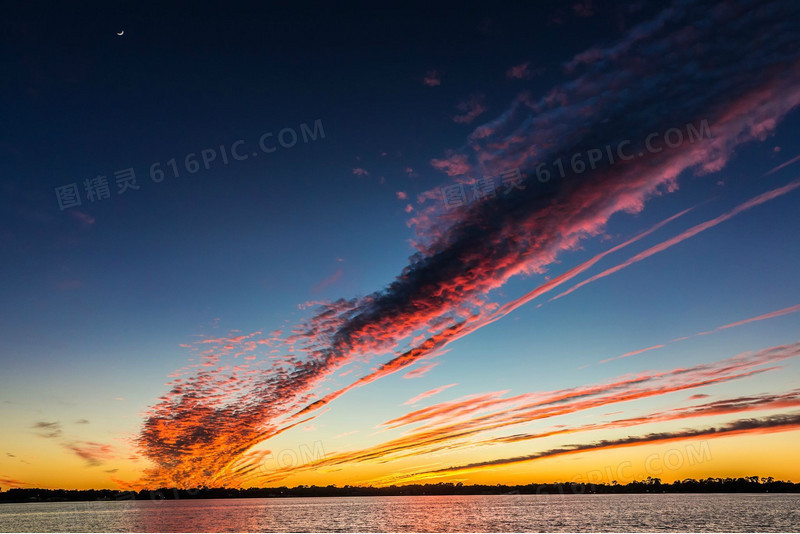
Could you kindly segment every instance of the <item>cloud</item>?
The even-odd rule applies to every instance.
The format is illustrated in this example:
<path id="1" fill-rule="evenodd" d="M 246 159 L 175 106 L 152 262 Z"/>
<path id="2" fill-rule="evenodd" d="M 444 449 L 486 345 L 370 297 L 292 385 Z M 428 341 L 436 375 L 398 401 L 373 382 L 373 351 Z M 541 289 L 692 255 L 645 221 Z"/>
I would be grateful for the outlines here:
<path id="1" fill-rule="evenodd" d="M 33 424 L 31 428 L 37 430 L 36 434 L 44 438 L 56 438 L 61 436 L 62 434 L 61 426 L 59 422 L 49 422 L 41 421 Z"/>
<path id="2" fill-rule="evenodd" d="M 74 424 L 89 424 L 90 422 L 89 420 L 85 419 L 79 419 L 74 422 Z"/>
<path id="3" fill-rule="evenodd" d="M 800 311 L 800 305 L 795 305 L 789 307 L 731 323 L 715 328 L 715 329 L 694 334 L 694 336 L 703 336 L 713 334 L 728 329 L 759 321 L 771 319 Z M 639 354 L 645 352 L 665 347 L 665 344 L 659 344 L 649 347 L 629 352 L 619 356 L 602 360 L 598 363 L 604 363 L 615 360 Z M 669 343 L 686 340 L 693 336 L 684 336 L 671 340 Z"/>
<path id="4" fill-rule="evenodd" d="M 800 304 L 785 308 L 764 314 L 735 322 L 720 326 L 712 331 L 707 332 L 703 332 L 697 335 L 704 335 L 740 326 L 754 322 L 775 318 L 800 311 Z"/>
<path id="5" fill-rule="evenodd" d="M 678 213 L 660 222 L 631 238 L 597 255 L 560 275 L 549 280 L 526 294 L 499 307 L 495 310 L 490 310 L 467 328 L 462 328 L 461 332 L 458 337 L 462 337 L 472 332 L 496 321 L 504 317 L 513 311 L 574 278 L 586 271 L 607 256 L 616 252 L 650 235 L 670 223 L 689 212 L 691 207 Z M 452 340 L 458 339 L 455 336 Z"/>
<path id="6" fill-rule="evenodd" d="M 800 155 L 799 155 L 782 164 L 777 166 L 763 174 L 762 178 L 773 174 L 788 166 L 800 161 Z M 775 147 L 778 148 L 780 147 Z"/>
<path id="7" fill-rule="evenodd" d="M 590 283 L 615 273 L 655 254 L 663 251 L 721 223 L 726 221 L 743 212 L 760 205 L 773 199 L 791 192 L 800 187 L 800 180 L 795 180 L 787 185 L 765 192 L 739 205 L 732 210 L 715 218 L 696 225 L 672 238 L 650 248 L 632 257 L 628 260 L 614 267 L 610 268 L 579 283 L 565 291 L 551 298 L 551 301 L 561 298 Z"/>
<path id="8" fill-rule="evenodd" d="M 17 488 L 27 486 L 31 486 L 33 485 L 13 478 L 0 476 L 0 486 L 7 486 L 11 488 Z"/>
<path id="9" fill-rule="evenodd" d="M 441 72 L 435 69 L 430 69 L 432 70 L 428 70 L 426 75 L 423 79 L 423 84 L 430 87 L 433 87 L 441 85 Z"/>
<path id="10" fill-rule="evenodd" d="M 404 405 L 412 405 L 417 403 L 422 400 L 435 395 L 449 388 L 458 385 L 455 383 L 447 385 L 438 387 L 419 394 L 405 402 Z"/>
<path id="11" fill-rule="evenodd" d="M 468 162 L 468 156 L 464 154 L 450 153 L 447 154 L 445 158 L 432 160 L 431 165 L 436 169 L 446 173 L 449 176 L 457 176 L 466 174 L 472 169 Z"/>
<path id="12" fill-rule="evenodd" d="M 414 378 L 418 378 L 423 376 L 432 369 L 442 362 L 434 362 L 428 364 L 422 365 L 404 374 L 401 378 L 409 379 Z"/>
<path id="13" fill-rule="evenodd" d="M 604 364 L 603 363 L 636 355 L 649 351 L 662 348 L 666 345 L 660 344 L 653 346 L 625 353 L 621 355 L 614 357 L 602 360 L 598 363 Z"/>
<path id="14" fill-rule="evenodd" d="M 682 431 L 653 433 L 642 436 L 635 436 L 614 440 L 603 440 L 591 443 L 570 445 L 533 454 L 472 463 L 393 477 L 393 482 L 405 481 L 461 473 L 500 466 L 528 462 L 541 459 L 589 451 L 611 449 L 653 443 L 664 443 L 699 438 L 709 438 L 745 434 L 790 431 L 800 429 L 800 413 L 772 416 L 759 419 L 743 419 L 723 425 L 701 429 L 689 429 Z"/>
<path id="15" fill-rule="evenodd" d="M 575 427 L 557 426 L 553 430 L 475 441 L 479 435 L 530 423 L 633 400 L 644 399 L 746 378 L 775 368 L 776 363 L 786 359 L 800 357 L 800 342 L 791 345 L 770 347 L 753 353 L 743 353 L 730 358 L 691 367 L 621 376 L 604 383 L 586 385 L 554 391 L 525 393 L 505 398 L 506 391 L 471 395 L 421 408 L 380 425 L 386 430 L 412 425 L 418 425 L 397 438 L 362 449 L 331 454 L 304 467 L 309 470 L 354 463 L 373 462 L 383 463 L 409 457 L 417 457 L 439 451 L 466 448 L 476 450 L 483 445 L 536 439 L 569 433 L 644 425 L 659 421 L 668 421 L 757 410 L 777 409 L 800 406 L 800 389 L 785 393 L 735 398 L 624 419 Z M 297 467 L 276 471 L 267 480 L 273 482 L 298 472 Z"/>
<path id="16" fill-rule="evenodd" d="M 650 198 L 674 191 L 685 173 L 708 174 L 720 170 L 743 143 L 765 140 L 785 115 L 800 103 L 800 37 L 786 12 L 800 9 L 792 3 L 752 1 L 739 4 L 673 4 L 652 20 L 630 29 L 614 44 L 585 51 L 564 65 L 568 79 L 535 99 L 530 93 L 519 94 L 504 113 L 475 129 L 461 148 L 447 150 L 430 164 L 448 175 L 493 176 L 515 166 L 534 177 L 537 164 L 633 139 L 630 153 L 636 154 L 647 134 L 708 120 L 713 136 L 625 161 L 603 161 L 590 172 L 571 174 L 462 208 L 444 212 L 438 189 L 423 193 L 410 224 L 415 233 L 415 252 L 394 280 L 372 294 L 325 304 L 271 349 L 278 352 L 245 368 L 229 363 L 227 349 L 210 347 L 202 367 L 192 368 L 192 375 L 172 382 L 171 389 L 148 410 L 137 444 L 154 466 L 140 483 L 199 484 L 237 481 L 229 466 L 242 459 L 252 446 L 315 417 L 314 413 L 350 390 L 412 366 L 487 323 L 501 308 L 489 296 L 516 276 L 540 274 L 587 239 L 601 234 L 612 214 L 640 212 Z M 342 367 L 360 359 L 381 359 L 372 372 L 328 394 L 326 381 Z M 765 370 L 749 369 L 716 378 L 721 381 L 742 378 Z M 691 388 L 715 382 L 713 378 L 697 377 Z M 657 392 L 628 392 L 631 400 Z M 658 391 L 691 387 L 682 382 Z M 478 108 L 466 106 L 464 122 Z M 752 54 L 751 42 L 760 42 L 759 54 Z M 698 91 L 697 78 L 702 75 L 703 87 Z M 506 424 L 498 414 L 496 424 Z"/>
<path id="17" fill-rule="evenodd" d="M 343 269 L 339 268 L 330 276 L 320 282 L 314 286 L 313 291 L 315 294 L 320 292 L 329 286 L 336 283 L 341 277 L 343 273 Z"/>
<path id="18" fill-rule="evenodd" d="M 477 403 L 468 398 L 466 404 L 460 401 L 427 407 L 383 423 L 387 429 L 423 422 L 431 426 L 443 421 L 449 423 L 456 417 L 462 417 L 490 409 L 497 409 L 497 414 L 491 417 L 485 416 L 480 419 L 479 425 L 493 425 L 499 422 L 510 422 L 516 424 L 612 404 L 656 396 L 744 378 L 763 372 L 769 369 L 757 369 L 763 365 L 772 365 L 783 360 L 800 356 L 800 342 L 791 345 L 770 347 L 754 353 L 745 353 L 717 362 L 666 371 L 641 373 L 637 375 L 619 377 L 606 383 L 590 385 L 531 395 L 525 394 L 507 399 L 494 395 L 489 399 L 482 399 Z"/>
<path id="19" fill-rule="evenodd" d="M 456 108 L 463 113 L 453 117 L 453 121 L 457 123 L 468 124 L 474 121 L 479 116 L 486 112 L 487 109 L 484 103 L 485 98 L 481 95 L 476 95 L 458 103 Z"/>
<path id="20" fill-rule="evenodd" d="M 59 422 L 48 422 L 40 421 L 40 422 L 33 423 L 32 428 L 41 429 L 46 429 L 48 430 L 57 428 L 61 425 L 60 424 Z"/>
<path id="21" fill-rule="evenodd" d="M 79 457 L 86 461 L 87 466 L 93 467 L 102 465 L 103 460 L 113 459 L 113 448 L 109 445 L 92 442 L 74 442 L 63 444 L 63 446 L 74 453 Z"/>
<path id="22" fill-rule="evenodd" d="M 635 426 L 700 417 L 727 415 L 751 411 L 759 411 L 786 408 L 797 408 L 800 404 L 800 390 L 796 390 L 781 394 L 768 394 L 720 400 L 700 405 L 647 414 L 643 416 L 616 420 L 608 422 L 588 424 L 576 427 L 562 427 L 552 431 L 533 434 L 519 434 L 486 440 L 488 444 L 515 442 L 548 437 L 560 434 L 601 430 L 625 428 Z M 699 399 L 707 396 L 699 395 Z"/>
<path id="23" fill-rule="evenodd" d="M 79 210 L 69 210 L 70 215 L 80 222 L 84 227 L 88 228 L 94 225 L 96 221 L 92 216 L 86 213 Z"/>
<path id="24" fill-rule="evenodd" d="M 525 62 L 518 65 L 512 66 L 506 73 L 506 77 L 510 79 L 517 79 L 526 80 L 532 78 L 536 74 L 538 74 L 542 71 L 538 70 L 534 72 L 530 68 L 530 62 Z"/>

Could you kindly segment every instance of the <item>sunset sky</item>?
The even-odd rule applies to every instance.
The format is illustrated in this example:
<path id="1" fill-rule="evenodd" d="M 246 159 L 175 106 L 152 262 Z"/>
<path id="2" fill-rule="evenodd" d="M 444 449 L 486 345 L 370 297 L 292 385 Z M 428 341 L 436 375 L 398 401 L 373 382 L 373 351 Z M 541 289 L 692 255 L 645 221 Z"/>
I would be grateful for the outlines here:
<path id="1" fill-rule="evenodd" d="M 0 302 L 0 487 L 90 488 L 395 484 L 418 482 L 511 483 L 764 476 L 800 482 L 800 67 L 800 3 L 784 1 L 626 3 L 613 1 L 536 2 L 513 8 L 317 8 L 261 6 L 16 6 L 3 16 L 0 154 Z"/>

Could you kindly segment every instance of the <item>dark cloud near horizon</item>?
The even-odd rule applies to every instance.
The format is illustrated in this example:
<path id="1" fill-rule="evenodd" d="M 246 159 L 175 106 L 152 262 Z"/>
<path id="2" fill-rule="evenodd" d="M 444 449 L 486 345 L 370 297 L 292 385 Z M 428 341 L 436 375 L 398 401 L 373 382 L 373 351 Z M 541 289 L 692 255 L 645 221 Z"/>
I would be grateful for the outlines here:
<path id="1" fill-rule="evenodd" d="M 62 435 L 61 425 L 58 421 L 52 422 L 39 421 L 33 424 L 30 428 L 37 430 L 36 434 L 41 437 L 46 438 L 56 438 Z"/>

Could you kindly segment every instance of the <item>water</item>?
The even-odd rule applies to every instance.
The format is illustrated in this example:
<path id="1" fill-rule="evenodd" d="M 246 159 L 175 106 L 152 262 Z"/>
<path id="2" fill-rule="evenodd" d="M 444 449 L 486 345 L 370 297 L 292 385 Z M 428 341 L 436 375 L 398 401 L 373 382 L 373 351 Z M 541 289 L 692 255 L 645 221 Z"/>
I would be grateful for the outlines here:
<path id="1" fill-rule="evenodd" d="M 377 532 L 468 531 L 495 532 L 520 531 L 800 531 L 800 494 L 646 494 L 639 495 L 522 495 L 375 497 L 253 499 L 0 504 L 0 531 L 79 532 L 132 532 L 369 531 Z"/>

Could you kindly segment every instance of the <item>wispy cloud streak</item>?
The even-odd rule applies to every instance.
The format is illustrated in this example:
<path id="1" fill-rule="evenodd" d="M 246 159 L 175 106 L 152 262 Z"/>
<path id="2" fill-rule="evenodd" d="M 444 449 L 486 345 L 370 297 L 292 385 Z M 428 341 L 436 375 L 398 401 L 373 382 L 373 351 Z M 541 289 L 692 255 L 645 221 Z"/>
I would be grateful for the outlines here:
<path id="1" fill-rule="evenodd" d="M 410 399 L 403 404 L 405 405 L 412 405 L 417 403 L 425 399 L 438 394 L 445 390 L 458 385 L 455 383 L 447 385 L 438 387 L 431 390 L 426 391 Z"/>
<path id="2" fill-rule="evenodd" d="M 715 218 L 694 226 L 674 237 L 637 254 L 626 261 L 589 278 L 577 284 L 565 291 L 551 298 L 551 301 L 561 298 L 588 284 L 608 276 L 663 251 L 721 223 L 726 221 L 741 213 L 781 196 L 791 192 L 800 187 L 800 178 L 786 185 L 761 194 L 739 205 L 732 210 Z"/>
<path id="3" fill-rule="evenodd" d="M 598 363 L 606 363 L 612 361 L 637 355 L 646 352 L 664 347 L 666 345 L 660 344 L 628 352 L 618 356 L 602 360 Z"/>
<path id="4" fill-rule="evenodd" d="M 697 335 L 704 335 L 740 326 L 751 323 L 779 317 L 800 311 L 800 304 L 785 308 L 764 314 L 739 321 L 720 326 L 713 330 L 699 334 Z"/>

